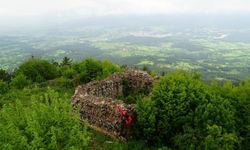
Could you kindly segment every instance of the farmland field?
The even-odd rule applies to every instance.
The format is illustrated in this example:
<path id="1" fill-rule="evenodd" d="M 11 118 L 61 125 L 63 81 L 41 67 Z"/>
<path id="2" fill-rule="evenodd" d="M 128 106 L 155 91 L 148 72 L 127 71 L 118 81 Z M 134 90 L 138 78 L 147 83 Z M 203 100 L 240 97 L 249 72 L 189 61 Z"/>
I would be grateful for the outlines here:
<path id="1" fill-rule="evenodd" d="M 110 59 L 114 62 L 120 64 L 128 64 L 129 66 L 140 67 L 147 66 L 151 69 L 159 73 L 178 69 L 203 72 L 203 79 L 216 79 L 220 80 L 227 79 L 231 79 L 235 81 L 246 78 L 250 71 L 250 41 L 248 37 L 242 36 L 238 40 L 236 37 L 242 34 L 250 33 L 249 29 L 240 30 L 236 32 L 235 30 L 223 30 L 215 28 L 184 29 L 178 31 L 161 26 L 135 27 L 131 28 L 127 27 L 116 27 L 108 28 L 96 26 L 86 27 L 73 28 L 62 32 L 56 30 L 52 32 L 48 31 L 44 32 L 39 32 L 34 35 L 32 33 L 4 34 L 0 34 L 0 67 L 11 71 L 31 56 L 40 57 L 50 60 L 59 61 L 65 56 L 78 60 L 89 56 L 99 59 Z"/>

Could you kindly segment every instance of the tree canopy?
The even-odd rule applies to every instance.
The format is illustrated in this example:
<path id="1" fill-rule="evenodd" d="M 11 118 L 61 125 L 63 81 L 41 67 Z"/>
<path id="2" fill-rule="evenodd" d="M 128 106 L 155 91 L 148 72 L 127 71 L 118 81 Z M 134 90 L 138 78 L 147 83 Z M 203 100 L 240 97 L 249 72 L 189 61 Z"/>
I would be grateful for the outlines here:
<path id="1" fill-rule="evenodd" d="M 158 144 L 166 145 L 175 149 L 212 149 L 214 148 L 223 149 L 227 148 L 232 150 L 238 141 L 235 131 L 235 112 L 230 102 L 219 95 L 214 94 L 207 85 L 204 84 L 196 73 L 188 73 L 180 71 L 178 72 L 171 73 L 161 78 L 154 87 L 151 99 L 146 100 L 144 105 L 141 101 L 138 105 L 138 120 L 143 132 L 147 133 L 145 137 L 150 142 L 158 142 Z M 143 119 L 148 117 L 144 115 L 149 115 L 149 122 Z"/>
<path id="2" fill-rule="evenodd" d="M 34 82 L 41 82 L 52 79 L 56 78 L 58 74 L 56 66 L 48 61 L 35 58 L 31 59 L 30 59 L 24 63 L 18 68 L 17 73 L 17 74 L 21 74 L 25 75 L 28 79 Z"/>

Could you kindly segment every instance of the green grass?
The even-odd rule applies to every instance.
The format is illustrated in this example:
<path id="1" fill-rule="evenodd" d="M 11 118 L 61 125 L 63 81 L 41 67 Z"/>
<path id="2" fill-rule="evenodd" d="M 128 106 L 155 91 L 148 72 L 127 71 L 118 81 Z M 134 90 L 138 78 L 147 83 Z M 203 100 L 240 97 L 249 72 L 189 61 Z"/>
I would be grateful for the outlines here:
<path id="1" fill-rule="evenodd" d="M 57 92 L 58 92 L 59 95 L 66 95 L 67 98 L 68 96 L 69 104 L 70 106 L 70 101 L 71 97 L 73 94 L 73 89 L 54 86 L 50 87 L 40 87 L 33 85 L 32 87 L 28 87 L 21 90 L 16 89 L 12 89 L 7 93 L 5 94 L 0 97 L 0 104 L 2 105 L 6 104 L 11 103 L 15 104 L 16 100 L 20 100 L 24 106 L 29 107 L 32 101 L 32 98 L 36 97 L 37 98 L 45 93 L 50 88 Z M 131 150 L 131 149 L 135 150 L 148 149 L 147 147 L 149 146 L 145 145 L 142 141 L 132 140 L 131 140 L 127 142 L 123 142 L 116 139 L 110 137 L 104 134 L 94 130 L 90 128 L 88 128 L 88 130 L 91 136 L 91 139 L 87 149 L 92 150 Z"/>
<path id="2" fill-rule="evenodd" d="M 151 148 L 142 141 L 134 140 L 130 140 L 126 142 L 123 142 L 116 139 L 114 139 L 104 134 L 99 132 L 92 129 L 89 129 L 89 131 L 92 135 L 91 141 L 89 146 L 88 149 L 93 150 L 144 150 L 157 149 L 155 148 Z"/>

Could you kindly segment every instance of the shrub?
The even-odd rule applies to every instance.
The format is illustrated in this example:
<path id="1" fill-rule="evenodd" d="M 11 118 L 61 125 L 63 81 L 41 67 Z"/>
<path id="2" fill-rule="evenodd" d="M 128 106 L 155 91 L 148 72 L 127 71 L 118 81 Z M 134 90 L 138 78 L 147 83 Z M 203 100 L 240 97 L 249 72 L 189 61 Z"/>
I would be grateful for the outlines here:
<path id="1" fill-rule="evenodd" d="M 100 61 L 95 60 L 91 58 L 86 58 L 86 59 L 78 63 L 74 64 L 74 69 L 80 74 L 81 78 L 81 82 L 85 83 L 90 81 L 95 80 L 100 77 L 102 76 L 102 66 Z"/>
<path id="2" fill-rule="evenodd" d="M 16 101 L 16 105 L 5 105 L 0 111 L 0 149 L 83 149 L 88 143 L 90 138 L 85 126 L 81 122 L 78 116 L 73 113 L 71 107 L 70 103 L 71 102 L 67 101 L 68 96 L 64 95 L 60 95 L 52 90 L 48 88 L 47 92 L 40 96 L 32 97 L 31 100 L 31 104 L 29 107 L 25 107 L 20 101 Z"/>
<path id="3" fill-rule="evenodd" d="M 8 92 L 9 88 L 8 83 L 4 82 L 5 81 L 0 80 L 0 95 L 5 93 Z"/>
<path id="4" fill-rule="evenodd" d="M 53 80 L 46 82 L 46 86 L 52 86 L 61 87 L 62 89 L 62 87 L 66 88 L 70 88 L 70 89 L 74 87 L 74 84 L 72 80 L 62 77 L 58 78 L 57 78 Z"/>
<path id="5" fill-rule="evenodd" d="M 123 70 L 118 66 L 119 65 L 114 64 L 110 61 L 108 60 L 104 60 L 102 63 L 103 73 L 102 78 L 105 78 L 116 72 L 119 72 Z"/>
<path id="6" fill-rule="evenodd" d="M 137 128 L 137 133 L 138 138 L 143 139 L 147 141 L 151 144 L 155 143 L 155 141 L 158 141 L 156 134 L 156 127 L 155 125 L 156 121 L 155 114 L 154 114 L 156 110 L 155 111 L 154 102 L 148 97 L 146 97 L 141 100 L 138 100 L 136 104 L 137 114 L 138 112 L 137 123 L 138 123 Z"/>
<path id="7" fill-rule="evenodd" d="M 236 108 L 237 112 L 236 116 L 237 120 L 236 120 L 238 132 L 239 136 L 242 138 L 241 147 L 243 149 L 248 149 L 250 144 L 250 80 L 246 80 L 239 85 L 239 87 L 235 88 L 235 92 L 236 98 L 233 99 L 235 100 L 233 104 Z"/>
<path id="8" fill-rule="evenodd" d="M 25 75 L 21 74 L 19 74 L 14 78 L 12 79 L 10 85 L 11 83 L 11 86 L 15 88 L 20 89 L 24 88 L 24 87 L 29 85 L 30 83 L 31 85 L 31 81 L 27 79 Z"/>
<path id="9" fill-rule="evenodd" d="M 157 144 L 164 145 L 177 149 L 204 149 L 206 141 L 206 137 L 210 136 L 210 126 L 216 126 L 222 129 L 222 132 L 218 133 L 221 136 L 214 136 L 215 140 L 222 140 L 218 138 L 225 138 L 229 135 L 234 138 L 227 138 L 228 141 L 223 143 L 217 144 L 217 148 L 223 148 L 226 144 L 231 150 L 238 139 L 234 133 L 235 129 L 234 114 L 235 112 L 229 101 L 220 97 L 220 96 L 211 94 L 210 89 L 200 80 L 199 75 L 194 73 L 178 72 L 174 72 L 162 77 L 154 87 L 151 99 L 143 104 L 139 103 L 138 120 L 139 124 L 144 132 L 145 132 L 153 138 L 147 139 L 159 143 Z M 148 124 L 144 118 L 148 118 L 152 118 Z"/>
<path id="10" fill-rule="evenodd" d="M 31 59 L 29 60 L 20 66 L 18 70 L 17 69 L 17 74 L 24 74 L 28 79 L 33 81 L 34 82 L 39 82 L 39 83 L 47 80 L 54 79 L 58 74 L 56 66 L 45 60 L 35 59 Z"/>
<path id="11" fill-rule="evenodd" d="M 69 66 L 64 66 L 60 68 L 60 72 L 62 76 L 69 79 L 73 79 L 73 78 L 76 74 L 77 73 L 74 69 Z"/>
<path id="12" fill-rule="evenodd" d="M 116 72 L 118 72 L 122 70 L 120 67 L 114 64 L 109 61 L 99 61 L 91 58 L 87 58 L 82 61 L 73 65 L 73 69 L 80 75 L 80 78 L 81 82 L 86 83 L 94 80 L 98 80 L 103 79 Z"/>
<path id="13" fill-rule="evenodd" d="M 250 143 L 250 93 L 250 80 L 248 80 L 241 82 L 238 86 L 234 85 L 231 81 L 227 81 L 222 84 L 222 86 L 219 86 L 217 82 L 212 82 L 211 87 L 215 93 L 221 95 L 224 99 L 228 99 L 234 108 L 236 112 L 235 114 L 236 130 L 237 135 L 240 140 L 237 149 L 246 149 L 249 147 Z"/>
<path id="14" fill-rule="evenodd" d="M 0 69 L 0 80 L 6 81 L 10 81 L 11 77 L 11 75 L 9 73 L 2 69 Z"/>

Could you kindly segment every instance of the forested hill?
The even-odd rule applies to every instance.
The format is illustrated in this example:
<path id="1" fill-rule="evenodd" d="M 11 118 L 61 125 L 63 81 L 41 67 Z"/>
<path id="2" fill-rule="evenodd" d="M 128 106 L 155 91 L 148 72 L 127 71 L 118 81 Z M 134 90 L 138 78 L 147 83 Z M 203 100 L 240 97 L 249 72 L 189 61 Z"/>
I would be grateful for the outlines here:
<path id="1" fill-rule="evenodd" d="M 133 137 L 126 142 L 122 142 L 111 138 L 88 127 L 85 122 L 80 122 L 79 113 L 72 110 L 70 99 L 74 92 L 76 86 L 96 80 L 102 80 L 116 72 L 123 72 L 127 66 L 119 66 L 107 60 L 101 61 L 89 58 L 78 61 L 73 61 L 65 56 L 61 62 L 51 62 L 42 59 L 32 58 L 20 65 L 13 73 L 9 73 L 5 70 L 0 69 L 0 149 L 101 149 L 169 149 L 200 149 L 213 150 L 220 149 L 231 150 L 235 149 L 244 150 L 249 149 L 250 141 L 250 80 L 242 80 L 239 84 L 235 85 L 229 80 L 219 84 L 215 80 L 208 83 L 203 81 L 200 73 L 177 70 L 159 75 L 145 67 L 141 68 L 153 76 L 159 78 L 153 86 L 152 93 L 147 97 L 142 90 L 140 93 L 129 92 L 121 97 L 125 102 L 134 105 L 137 111 L 137 118 Z M 128 86 L 126 91 L 130 91 Z"/>

